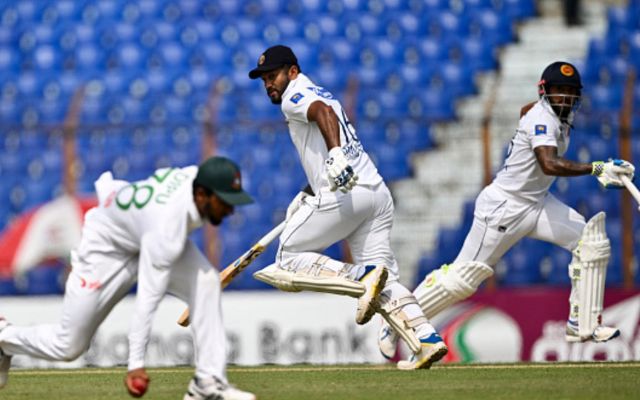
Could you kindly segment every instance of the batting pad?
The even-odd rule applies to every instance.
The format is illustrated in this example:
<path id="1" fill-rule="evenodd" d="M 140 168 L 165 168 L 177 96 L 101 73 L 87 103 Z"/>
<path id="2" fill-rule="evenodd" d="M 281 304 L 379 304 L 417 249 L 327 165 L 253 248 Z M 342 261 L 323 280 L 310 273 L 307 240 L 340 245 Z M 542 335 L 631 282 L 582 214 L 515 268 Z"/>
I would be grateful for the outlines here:
<path id="1" fill-rule="evenodd" d="M 406 343 L 413 353 L 419 352 L 421 348 L 421 344 L 415 332 L 415 328 L 424 323 L 428 323 L 428 320 L 422 315 L 411 320 L 407 317 L 406 313 L 402 310 L 404 306 L 411 304 L 418 304 L 416 299 L 412 294 L 407 296 L 392 300 L 381 295 L 379 312 L 385 320 Z"/>
<path id="2" fill-rule="evenodd" d="M 590 338 L 597 326 L 601 323 L 600 319 L 603 308 L 604 293 L 607 267 L 610 255 L 610 243 L 606 234 L 605 223 L 606 216 L 605 212 L 600 212 L 590 219 L 585 226 L 579 244 L 573 253 L 578 262 L 572 265 L 573 270 L 578 266 L 574 265 L 579 263 L 579 272 L 573 271 L 574 277 L 578 278 L 579 336 L 583 338 Z"/>
<path id="3" fill-rule="evenodd" d="M 365 287 L 362 283 L 339 276 L 329 276 L 325 275 L 319 276 L 309 275 L 301 271 L 295 272 L 288 271 L 278 267 L 275 263 L 253 274 L 254 278 L 271 285 L 284 291 L 297 292 L 305 290 L 343 295 L 357 298 L 361 296 L 365 293 Z"/>
<path id="4" fill-rule="evenodd" d="M 459 301 L 465 299 L 473 294 L 484 280 L 493 275 L 493 269 L 484 263 L 475 261 L 469 261 L 444 265 L 428 274 L 415 291 L 414 293 L 419 303 L 427 318 L 431 319 L 440 312 Z"/>

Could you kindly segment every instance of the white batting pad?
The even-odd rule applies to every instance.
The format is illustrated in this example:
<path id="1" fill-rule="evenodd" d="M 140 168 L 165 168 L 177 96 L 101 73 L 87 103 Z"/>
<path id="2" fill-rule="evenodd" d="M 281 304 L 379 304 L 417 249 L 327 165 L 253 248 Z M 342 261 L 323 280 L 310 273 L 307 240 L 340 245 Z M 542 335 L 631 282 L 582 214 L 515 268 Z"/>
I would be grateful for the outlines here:
<path id="1" fill-rule="evenodd" d="M 322 271 L 322 274 L 314 275 L 307 274 L 305 271 L 299 271 L 293 272 L 285 270 L 273 264 L 265 268 L 254 273 L 254 278 L 278 288 L 284 291 L 297 292 L 304 290 L 345 295 L 358 298 L 364 294 L 365 288 L 362 283 L 345 278 L 336 274 L 330 270 Z"/>
<path id="2" fill-rule="evenodd" d="M 380 308 L 378 311 L 385 320 L 406 343 L 411 350 L 415 353 L 421 350 L 421 345 L 414 329 L 422 324 L 429 322 L 424 316 L 419 316 L 413 319 L 409 319 L 405 312 L 401 309 L 407 305 L 412 304 L 417 304 L 416 298 L 412 295 L 407 296 L 392 300 L 382 294 L 380 297 Z"/>
<path id="3" fill-rule="evenodd" d="M 472 295 L 484 280 L 493 275 L 493 269 L 484 263 L 475 261 L 468 261 L 444 265 L 428 274 L 420 284 L 414 291 L 416 298 L 427 318 L 431 319 L 440 312 L 451 305 Z"/>
<path id="4" fill-rule="evenodd" d="M 605 225 L 606 213 L 600 212 L 590 219 L 583 230 L 581 239 L 577 247 L 573 252 L 575 258 L 579 262 L 571 264 L 574 271 L 577 266 L 575 264 L 579 263 L 580 272 L 573 271 L 574 277 L 578 277 L 578 290 L 579 334 L 581 338 L 591 337 L 596 327 L 601 324 L 606 274 L 606 270 L 610 255 L 610 243 L 606 234 Z"/>

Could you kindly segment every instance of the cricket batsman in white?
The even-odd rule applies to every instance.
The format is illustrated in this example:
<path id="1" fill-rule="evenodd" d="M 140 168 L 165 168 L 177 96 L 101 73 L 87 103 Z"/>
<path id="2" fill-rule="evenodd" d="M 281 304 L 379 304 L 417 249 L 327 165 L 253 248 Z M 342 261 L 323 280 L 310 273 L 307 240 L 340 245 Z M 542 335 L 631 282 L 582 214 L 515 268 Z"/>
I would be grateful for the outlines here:
<path id="1" fill-rule="evenodd" d="M 280 238 L 280 245 L 275 264 L 257 272 L 254 277 L 287 291 L 308 290 L 358 297 L 356 322 L 363 325 L 378 311 L 407 342 L 414 353 L 413 359 L 398 364 L 399 369 L 426 369 L 446 355 L 448 350 L 441 338 L 425 317 L 414 296 L 398 282 L 398 266 L 390 246 L 390 232 L 392 227 L 394 206 L 390 192 L 363 147 L 341 104 L 330 92 L 312 82 L 301 70 L 295 55 L 289 47 L 278 45 L 269 48 L 260 56 L 256 67 L 248 74 L 251 79 L 261 78 L 267 94 L 272 102 L 280 106 L 288 125 L 291 138 L 297 150 L 309 184 L 308 191 L 297 194 L 287 210 L 287 224 Z M 321 254 L 324 249 L 344 238 L 349 243 L 355 264 L 339 262 Z"/>
<path id="2" fill-rule="evenodd" d="M 25 327 L 15 326 L 0 318 L 0 388 L 6 385 L 12 355 L 24 355 L 54 361 L 72 361 L 87 350 L 98 327 L 117 303 L 138 283 L 134 314 L 130 320 L 128 372 L 124 383 L 132 396 L 139 397 L 145 393 L 149 378 L 144 367 L 144 359 L 154 314 L 163 296 L 168 292 L 188 303 L 191 313 L 191 330 L 194 342 L 196 370 L 184 400 L 203 399 L 247 400 L 256 399 L 253 394 L 236 389 L 228 383 L 226 375 L 226 341 L 220 306 L 221 291 L 218 273 L 187 236 L 208 221 L 217 226 L 234 211 L 234 206 L 254 202 L 242 189 L 240 172 L 236 164 L 224 157 L 212 157 L 199 166 L 161 169 L 146 180 L 132 183 L 113 179 L 111 172 L 104 172 L 95 184 L 99 205 L 87 212 L 80 245 L 71 253 L 72 270 L 67 280 L 61 320 L 56 324 Z"/>
<path id="3" fill-rule="evenodd" d="M 569 144 L 569 133 L 574 115 L 580 104 L 582 84 L 578 70 L 568 62 L 559 61 L 551 64 L 544 70 L 538 85 L 540 99 L 523 107 L 519 125 L 512 140 L 503 166 L 492 183 L 481 192 L 475 203 L 474 221 L 461 250 L 454 262 L 431 272 L 413 292 L 427 317 L 431 318 L 449 306 L 472 295 L 483 281 L 493 274 L 493 268 L 499 260 L 513 245 L 526 236 L 552 243 L 572 252 L 573 256 L 568 271 L 572 286 L 569 302 L 570 306 L 565 338 L 570 342 L 605 342 L 621 334 L 618 329 L 601 325 L 606 272 L 610 253 L 610 244 L 605 232 L 605 212 L 600 212 L 586 222 L 584 217 L 549 193 L 549 189 L 557 176 L 576 176 L 592 174 L 605 188 L 624 187 L 619 177 L 624 174 L 632 180 L 635 168 L 629 162 L 617 159 L 587 163 L 574 162 L 563 158 Z M 380 330 L 379 345 L 384 356 L 391 357 L 395 354 L 398 335 L 386 324 Z"/>

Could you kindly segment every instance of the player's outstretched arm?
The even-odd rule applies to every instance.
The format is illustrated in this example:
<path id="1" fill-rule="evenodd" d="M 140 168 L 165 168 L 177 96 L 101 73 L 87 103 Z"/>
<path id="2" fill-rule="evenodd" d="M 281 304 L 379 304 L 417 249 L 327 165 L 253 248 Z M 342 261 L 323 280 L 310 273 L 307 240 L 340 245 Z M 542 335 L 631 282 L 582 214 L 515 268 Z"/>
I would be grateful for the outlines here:
<path id="1" fill-rule="evenodd" d="M 546 175 L 559 176 L 571 176 L 592 175 L 596 177 L 603 187 L 607 188 L 614 187 L 619 188 L 625 186 L 618 176 L 625 175 L 633 179 L 635 169 L 633 165 L 625 160 L 613 159 L 606 162 L 600 161 L 595 161 L 591 163 L 582 163 L 568 160 L 557 155 L 557 147 L 549 146 L 539 146 L 534 149 L 539 164 Z"/>
<path id="2" fill-rule="evenodd" d="M 592 164 L 572 161 L 559 156 L 557 153 L 557 147 L 553 146 L 537 146 L 534 150 L 538 162 L 544 174 L 554 176 L 577 176 L 588 175 L 592 173 Z"/>

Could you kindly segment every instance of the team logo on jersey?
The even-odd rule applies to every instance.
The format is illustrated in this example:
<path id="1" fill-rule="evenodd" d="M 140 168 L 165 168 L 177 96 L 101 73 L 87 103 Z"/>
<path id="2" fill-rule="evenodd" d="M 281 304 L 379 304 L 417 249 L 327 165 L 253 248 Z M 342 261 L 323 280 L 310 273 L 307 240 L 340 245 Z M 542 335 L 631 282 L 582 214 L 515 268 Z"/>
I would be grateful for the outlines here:
<path id="1" fill-rule="evenodd" d="M 266 58 L 264 54 L 262 54 L 259 59 L 258 61 L 258 65 L 263 65 L 265 61 Z"/>
<path id="2" fill-rule="evenodd" d="M 299 104 L 297 103 L 305 96 L 300 93 L 297 93 L 293 95 L 290 100 L 295 104 Z"/>
<path id="3" fill-rule="evenodd" d="M 565 76 L 570 77 L 574 75 L 574 69 L 571 65 L 565 64 L 563 64 L 560 68 L 560 72 Z"/>
<path id="4" fill-rule="evenodd" d="M 535 125 L 535 135 L 543 135 L 547 133 L 547 126 L 545 125 Z"/>

